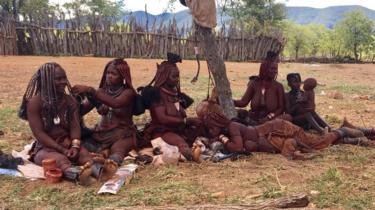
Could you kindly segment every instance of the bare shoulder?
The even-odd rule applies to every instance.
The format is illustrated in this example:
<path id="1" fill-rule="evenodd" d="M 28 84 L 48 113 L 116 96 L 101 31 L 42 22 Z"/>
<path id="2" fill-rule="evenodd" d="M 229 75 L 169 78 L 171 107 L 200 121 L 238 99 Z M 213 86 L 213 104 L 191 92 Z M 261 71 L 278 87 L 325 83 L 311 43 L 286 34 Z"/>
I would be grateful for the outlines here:
<path id="1" fill-rule="evenodd" d="M 42 101 L 41 96 L 37 95 L 35 96 L 34 96 L 27 101 L 28 106 L 39 107 L 41 107 L 42 103 Z"/>
<path id="2" fill-rule="evenodd" d="M 134 89 L 128 88 L 124 90 L 122 94 L 125 94 L 130 96 L 134 96 L 136 93 Z"/>
<path id="3" fill-rule="evenodd" d="M 284 90 L 284 86 L 279 82 L 278 81 L 274 81 L 274 84 L 277 88 L 278 89 Z"/>
<path id="4" fill-rule="evenodd" d="M 228 128 L 229 133 L 232 135 L 240 134 L 240 132 L 241 128 L 245 125 L 243 125 L 237 122 L 230 122 Z"/>

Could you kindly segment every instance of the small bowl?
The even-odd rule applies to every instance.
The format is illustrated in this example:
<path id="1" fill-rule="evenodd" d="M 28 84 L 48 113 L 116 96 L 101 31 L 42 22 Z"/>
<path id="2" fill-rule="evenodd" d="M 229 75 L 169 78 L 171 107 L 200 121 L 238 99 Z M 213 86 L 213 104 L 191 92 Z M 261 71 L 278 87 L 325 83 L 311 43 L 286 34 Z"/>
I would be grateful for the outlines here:
<path id="1" fill-rule="evenodd" d="M 42 162 L 42 166 L 44 171 L 45 176 L 46 174 L 46 173 L 48 170 L 57 168 L 56 161 L 55 159 L 49 158 L 48 159 L 44 159 Z"/>
<path id="2" fill-rule="evenodd" d="M 62 179 L 62 170 L 58 168 L 53 168 L 55 169 L 49 169 L 46 173 L 46 181 L 49 183 L 57 183 L 61 181 Z"/>

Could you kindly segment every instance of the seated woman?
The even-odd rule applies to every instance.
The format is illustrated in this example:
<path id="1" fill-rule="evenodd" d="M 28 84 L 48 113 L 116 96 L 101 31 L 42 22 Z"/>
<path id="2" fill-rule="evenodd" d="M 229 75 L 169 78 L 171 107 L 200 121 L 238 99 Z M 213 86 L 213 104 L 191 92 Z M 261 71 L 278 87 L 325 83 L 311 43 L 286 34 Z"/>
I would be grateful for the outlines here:
<path id="1" fill-rule="evenodd" d="M 88 113 L 94 106 L 91 102 L 96 101 L 101 104 L 98 109 L 101 118 L 99 122 L 96 126 L 91 137 L 84 140 L 83 146 L 91 152 L 104 154 L 105 161 L 97 162 L 93 165 L 95 174 L 102 180 L 107 180 L 115 173 L 119 165 L 121 165 L 125 156 L 129 151 L 135 147 L 135 140 L 136 128 L 133 122 L 133 109 L 136 93 L 132 85 L 130 69 L 127 63 L 122 59 L 114 59 L 108 63 L 105 67 L 98 91 L 91 87 L 81 85 L 77 85 L 72 88 L 73 93 L 78 94 L 87 94 L 91 100 L 86 100 L 82 106 L 84 110 L 82 113 Z M 109 154 L 104 153 L 109 151 Z"/>
<path id="2" fill-rule="evenodd" d="M 240 100 L 234 100 L 235 107 L 246 107 L 251 101 L 251 108 L 249 111 L 249 118 L 257 124 L 261 124 L 265 122 L 281 116 L 284 112 L 284 89 L 281 83 L 277 82 L 276 79 L 278 71 L 278 65 L 276 59 L 277 54 L 272 52 L 268 52 L 266 60 L 262 62 L 259 73 L 259 77 L 248 86 L 246 92 Z"/>
<path id="3" fill-rule="evenodd" d="M 217 139 L 221 141 L 229 152 L 239 152 L 243 151 L 254 152 L 280 153 L 284 156 L 290 159 L 305 159 L 306 157 L 301 151 L 308 152 L 325 148 L 334 143 L 358 144 L 364 146 L 375 147 L 375 142 L 369 140 L 361 134 L 357 130 L 344 127 L 321 136 L 304 132 L 303 129 L 291 123 L 291 122 L 280 119 L 275 119 L 267 122 L 262 125 L 251 127 L 253 126 L 248 127 L 236 122 L 233 122 L 226 118 L 223 114 L 211 112 L 205 116 L 203 120 L 209 132 L 211 138 Z"/>
<path id="4" fill-rule="evenodd" d="M 155 76 L 150 85 L 144 88 L 142 92 L 142 96 L 146 102 L 146 106 L 150 111 L 151 117 L 152 119 L 149 125 L 147 125 L 144 131 L 144 139 L 143 146 L 149 145 L 151 140 L 160 137 L 167 143 L 171 145 L 177 146 L 180 152 L 188 160 L 192 160 L 192 155 L 188 142 L 188 135 L 195 134 L 187 131 L 187 127 L 200 122 L 193 118 L 187 118 L 185 110 L 191 103 L 186 103 L 186 100 L 183 100 L 183 94 L 180 90 L 180 81 L 179 70 L 176 64 L 177 62 L 181 62 L 181 58 L 177 55 L 173 54 L 168 54 L 168 60 L 157 65 L 157 71 Z M 194 140 L 192 136 L 190 140 Z"/>
<path id="5" fill-rule="evenodd" d="M 304 81 L 303 92 L 300 88 L 301 84 L 301 76 L 297 73 L 291 73 L 287 75 L 288 86 L 292 89 L 285 95 L 285 106 L 286 112 L 292 116 L 292 122 L 297 125 L 305 129 L 313 129 L 323 134 L 325 128 L 329 128 L 328 124 L 316 113 L 315 108 L 315 96 L 314 89 L 317 85 L 317 81 L 313 78 L 309 78 Z"/>
<path id="6" fill-rule="evenodd" d="M 79 106 L 75 99 L 71 94 L 70 87 L 66 74 L 62 67 L 56 63 L 46 63 L 40 67 L 31 79 L 22 100 L 19 114 L 20 118 L 27 120 L 34 136 L 36 140 L 31 151 L 31 160 L 38 165 L 42 165 L 42 161 L 46 159 L 55 159 L 58 168 L 62 170 L 64 177 L 73 180 L 80 179 L 81 183 L 85 183 L 91 174 L 91 170 L 82 170 L 81 172 L 72 166 L 73 164 L 84 165 L 91 162 L 91 158 L 87 150 L 80 146 L 80 125 Z M 83 169 L 90 169 L 88 166 Z"/>

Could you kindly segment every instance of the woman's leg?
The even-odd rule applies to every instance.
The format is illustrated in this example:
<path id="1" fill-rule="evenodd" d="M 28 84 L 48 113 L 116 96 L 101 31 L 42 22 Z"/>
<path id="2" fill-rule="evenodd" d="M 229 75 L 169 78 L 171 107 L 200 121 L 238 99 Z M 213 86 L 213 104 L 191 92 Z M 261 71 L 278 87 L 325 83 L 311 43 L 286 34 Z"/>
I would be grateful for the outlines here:
<path id="1" fill-rule="evenodd" d="M 109 159 L 113 160 L 114 161 L 119 165 L 121 165 L 125 156 L 133 149 L 135 148 L 134 139 L 133 137 L 126 137 L 128 138 L 121 139 L 117 141 L 111 146 L 110 151 Z"/>
<path id="2" fill-rule="evenodd" d="M 71 161 L 64 155 L 56 151 L 50 151 L 43 149 L 42 149 L 35 155 L 34 160 L 34 162 L 38 165 L 42 166 L 42 161 L 46 159 L 54 159 L 56 162 L 57 167 L 63 171 L 64 173 L 64 171 L 72 166 Z"/>
<path id="3" fill-rule="evenodd" d="M 162 135 L 161 136 L 162 139 L 167 143 L 174 146 L 177 146 L 181 154 L 183 154 L 186 159 L 188 160 L 192 160 L 192 154 L 191 150 L 185 140 L 179 135 L 175 133 L 171 132 L 167 132 Z"/>

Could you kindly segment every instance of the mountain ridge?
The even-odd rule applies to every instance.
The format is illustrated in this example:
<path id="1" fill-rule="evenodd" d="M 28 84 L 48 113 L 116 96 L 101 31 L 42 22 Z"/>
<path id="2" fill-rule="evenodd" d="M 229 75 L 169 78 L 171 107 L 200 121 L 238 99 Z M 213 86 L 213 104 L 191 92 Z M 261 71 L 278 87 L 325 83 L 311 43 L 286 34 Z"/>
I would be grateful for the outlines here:
<path id="1" fill-rule="evenodd" d="M 371 19 L 375 22 L 375 11 L 362 6 L 356 5 L 350 5 L 348 6 L 334 6 L 323 8 L 301 7 L 286 7 L 287 13 L 287 19 L 299 24 L 305 25 L 308 24 L 322 24 L 329 28 L 331 28 L 339 21 L 343 18 L 346 12 L 355 11 L 361 11 Z M 180 28 L 184 25 L 188 27 L 192 22 L 191 16 L 188 10 L 184 10 L 174 13 L 168 13 L 170 12 L 162 13 L 157 15 L 147 14 L 143 11 L 135 11 L 125 15 L 121 18 L 127 22 L 131 17 L 134 17 L 138 23 L 145 25 L 148 15 L 149 23 L 149 27 L 152 27 L 153 22 L 156 21 L 156 26 L 158 27 L 162 21 L 164 24 L 168 24 L 168 22 L 173 20 L 173 17 L 175 17 L 177 26 Z M 219 25 L 222 18 L 219 11 L 217 15 Z M 231 18 L 225 15 L 223 18 L 226 21 Z"/>

